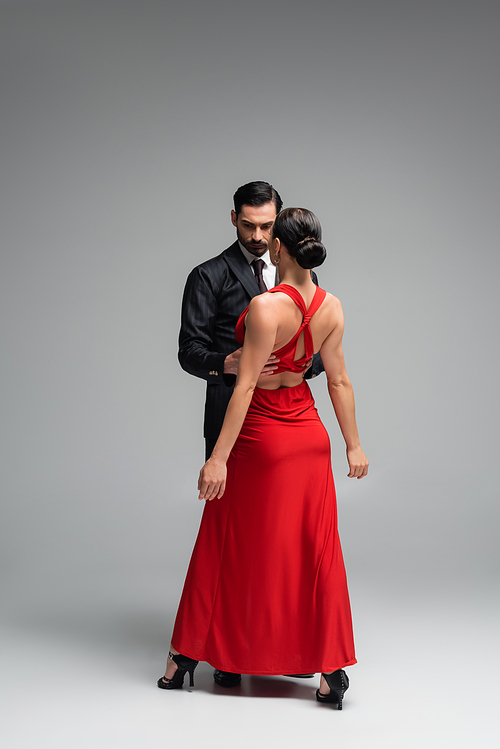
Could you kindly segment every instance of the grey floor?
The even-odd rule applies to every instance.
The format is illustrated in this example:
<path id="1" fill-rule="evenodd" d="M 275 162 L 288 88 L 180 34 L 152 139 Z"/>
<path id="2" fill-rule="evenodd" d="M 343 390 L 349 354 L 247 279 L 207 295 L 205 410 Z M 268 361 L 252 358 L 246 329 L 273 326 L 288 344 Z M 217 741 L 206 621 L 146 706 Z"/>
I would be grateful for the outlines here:
<path id="1" fill-rule="evenodd" d="M 300 747 L 315 743 L 355 747 L 414 748 L 429 747 L 498 747 L 500 737 L 496 717 L 498 693 L 500 611 L 492 603 L 491 589 L 471 584 L 466 591 L 441 586 L 432 591 L 385 589 L 359 582 L 355 573 L 350 580 L 359 664 L 349 669 L 351 684 L 342 713 L 314 701 L 314 691 L 320 679 L 301 681 L 283 677 L 244 677 L 241 687 L 228 691 L 214 685 L 209 664 L 199 664 L 194 691 L 162 692 L 154 686 L 163 669 L 172 613 L 160 604 L 160 580 L 146 588 L 139 578 L 99 580 L 92 591 L 82 589 L 80 599 L 55 594 L 52 602 L 21 584 L 11 598 L 1 637 L 4 692 L 3 745 L 11 749 L 33 747 L 70 748 L 130 747 L 146 749 L 175 745 L 219 747 L 223 745 L 246 747 L 283 745 Z"/>

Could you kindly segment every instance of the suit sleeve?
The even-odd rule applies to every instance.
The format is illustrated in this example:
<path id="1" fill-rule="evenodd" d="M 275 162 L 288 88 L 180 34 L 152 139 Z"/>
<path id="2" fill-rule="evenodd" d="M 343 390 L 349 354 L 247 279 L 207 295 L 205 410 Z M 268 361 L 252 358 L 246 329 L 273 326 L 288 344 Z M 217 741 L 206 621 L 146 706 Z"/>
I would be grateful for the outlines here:
<path id="1" fill-rule="evenodd" d="M 320 374 L 324 371 L 324 366 L 321 357 L 319 353 L 313 355 L 313 361 L 312 365 L 303 378 L 310 379 Z M 313 282 L 317 285 L 319 285 L 318 279 L 316 274 L 313 270 L 311 273 Z"/>
<path id="2" fill-rule="evenodd" d="M 178 358 L 182 368 L 189 373 L 205 380 L 211 384 L 224 384 L 223 373 L 224 361 L 227 355 L 213 350 L 213 331 L 218 308 L 216 290 L 213 281 L 203 268 L 197 267 L 189 275 L 185 286 L 182 303 Z"/>

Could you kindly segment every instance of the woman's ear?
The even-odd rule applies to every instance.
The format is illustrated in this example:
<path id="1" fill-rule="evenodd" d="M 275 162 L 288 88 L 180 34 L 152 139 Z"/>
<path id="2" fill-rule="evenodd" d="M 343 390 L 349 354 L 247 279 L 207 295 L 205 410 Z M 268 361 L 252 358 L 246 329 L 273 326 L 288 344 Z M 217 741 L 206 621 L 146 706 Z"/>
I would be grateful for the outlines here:
<path id="1" fill-rule="evenodd" d="M 274 255 L 274 259 L 277 265 L 279 263 L 281 254 L 281 243 L 279 239 L 275 237 Z"/>

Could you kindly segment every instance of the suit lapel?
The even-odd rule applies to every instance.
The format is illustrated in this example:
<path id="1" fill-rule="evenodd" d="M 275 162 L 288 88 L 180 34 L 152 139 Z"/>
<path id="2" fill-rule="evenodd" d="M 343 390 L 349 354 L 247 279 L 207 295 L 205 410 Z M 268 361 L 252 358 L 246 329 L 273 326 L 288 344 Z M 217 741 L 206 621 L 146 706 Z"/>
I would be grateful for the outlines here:
<path id="1" fill-rule="evenodd" d="M 224 258 L 227 263 L 234 274 L 243 286 L 251 298 L 258 295 L 260 292 L 256 279 L 247 261 L 240 250 L 237 240 L 233 245 L 226 250 L 224 254 Z"/>

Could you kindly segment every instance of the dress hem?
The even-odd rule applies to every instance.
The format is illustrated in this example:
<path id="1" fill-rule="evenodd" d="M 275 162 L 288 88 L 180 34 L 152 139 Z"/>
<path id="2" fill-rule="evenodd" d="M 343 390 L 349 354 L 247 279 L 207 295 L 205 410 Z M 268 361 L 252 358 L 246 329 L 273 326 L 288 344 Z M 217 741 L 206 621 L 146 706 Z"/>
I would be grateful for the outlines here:
<path id="1" fill-rule="evenodd" d="M 304 674 L 309 673 L 328 673 L 357 664 L 357 660 L 355 657 L 341 665 L 329 666 L 318 669 L 316 666 L 312 668 L 308 668 L 301 664 L 285 666 L 281 669 L 265 670 L 249 670 L 232 665 L 230 666 L 226 665 L 224 666 L 219 663 L 212 662 L 201 656 L 183 650 L 179 650 L 172 639 L 172 646 L 179 652 L 186 657 L 191 658 L 200 662 L 205 662 L 217 670 L 226 671 L 230 673 L 240 673 L 244 675 L 261 675 L 265 676 L 297 674 L 298 673 Z"/>

